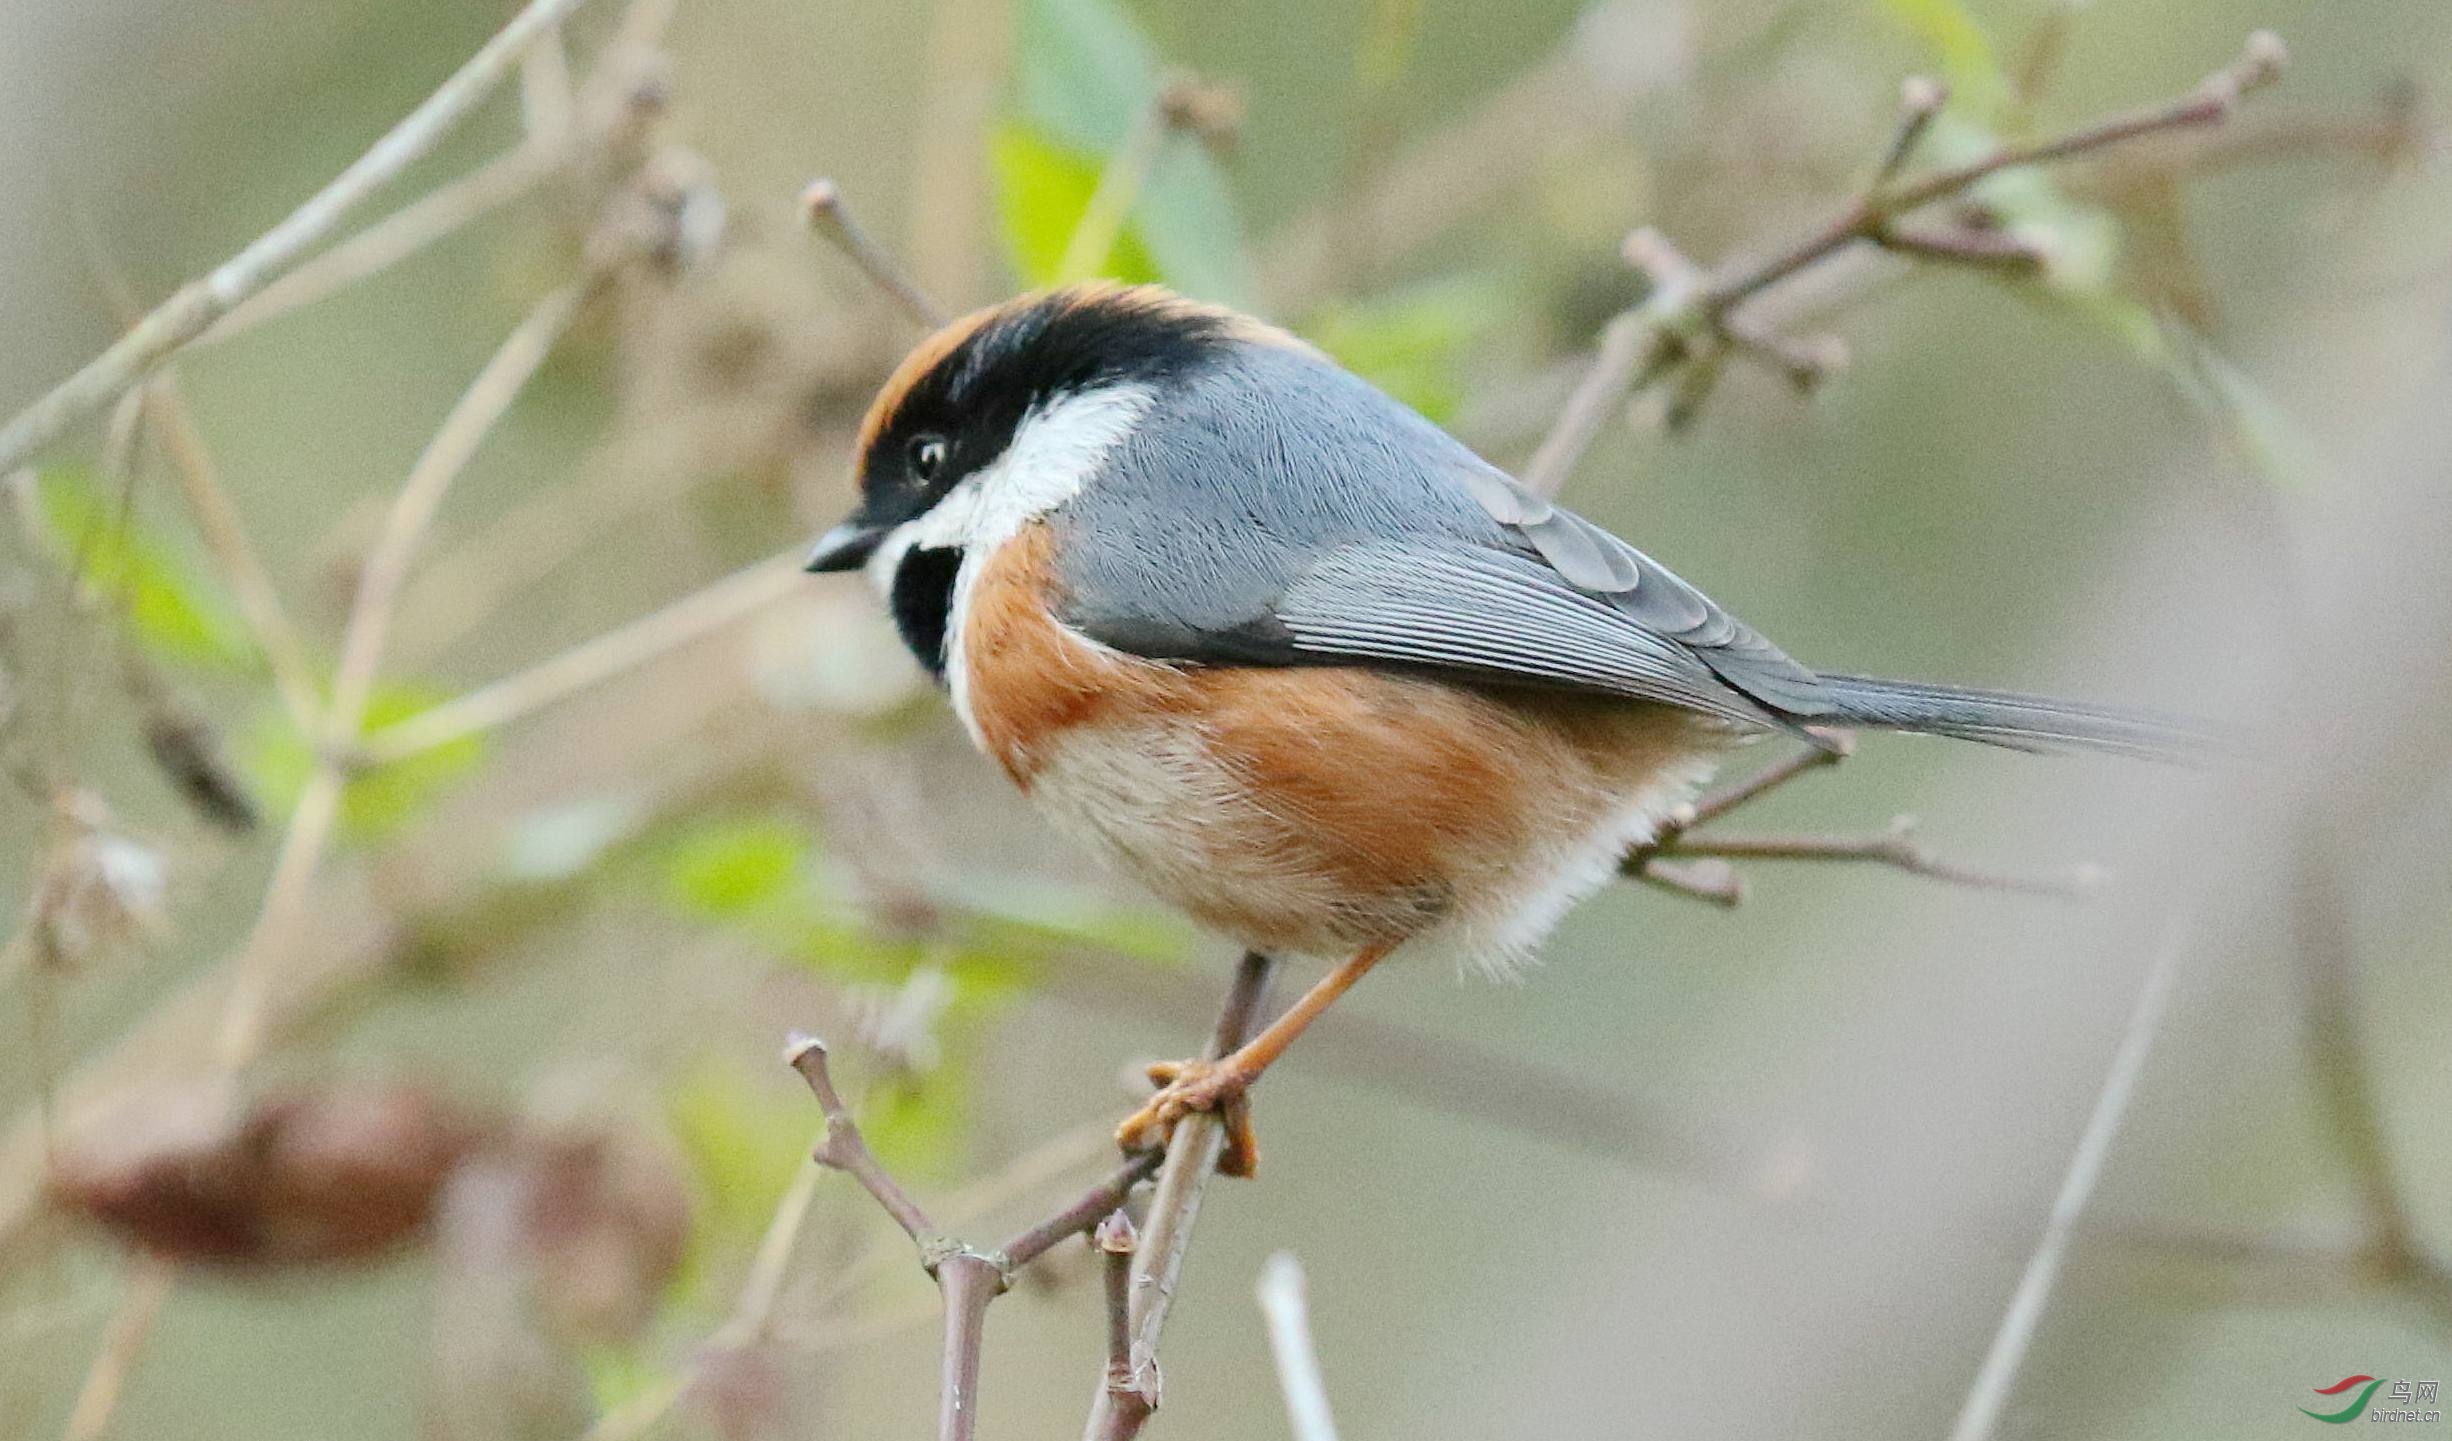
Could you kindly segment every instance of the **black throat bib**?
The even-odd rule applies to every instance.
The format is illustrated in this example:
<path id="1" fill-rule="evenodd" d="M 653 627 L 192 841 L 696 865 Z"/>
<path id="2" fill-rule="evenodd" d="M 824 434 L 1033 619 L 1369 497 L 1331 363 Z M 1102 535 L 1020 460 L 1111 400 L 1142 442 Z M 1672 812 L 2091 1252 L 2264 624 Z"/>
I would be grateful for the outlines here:
<path id="1" fill-rule="evenodd" d="M 965 551 L 957 548 L 914 549 L 905 555 L 894 573 L 889 599 L 892 617 L 900 636 L 933 678 L 943 683 L 946 669 L 946 649 L 954 585 Z"/>

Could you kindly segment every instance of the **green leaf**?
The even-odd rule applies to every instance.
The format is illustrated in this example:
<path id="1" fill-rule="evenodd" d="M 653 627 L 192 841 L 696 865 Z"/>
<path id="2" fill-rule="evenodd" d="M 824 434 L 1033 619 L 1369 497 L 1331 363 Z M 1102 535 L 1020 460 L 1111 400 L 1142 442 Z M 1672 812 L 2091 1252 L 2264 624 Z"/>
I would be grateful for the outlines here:
<path id="1" fill-rule="evenodd" d="M 1953 107 L 1965 118 L 1987 125 L 1999 121 L 2006 112 L 2013 92 L 1993 42 L 1964 0 L 1881 0 L 1883 9 L 1927 47 L 1950 89 Z"/>
<path id="2" fill-rule="evenodd" d="M 1506 295 L 1500 280 L 1491 276 L 1468 276 L 1391 295 L 1334 305 L 1313 316 L 1304 336 L 1341 363 L 1439 424 L 1449 424 L 1469 390 L 1465 362 L 1475 344 L 1505 316 Z"/>
<path id="3" fill-rule="evenodd" d="M 1006 122 L 995 129 L 990 156 L 997 187 L 999 220 L 1009 261 L 1025 285 L 1035 288 L 1056 283 L 1066 251 L 1096 189 L 1105 162 L 1098 156 L 1065 147 L 1022 123 Z M 1106 277 L 1132 283 L 1156 281 L 1161 276 L 1135 226 L 1127 220 L 1101 270 Z"/>
<path id="4" fill-rule="evenodd" d="M 600 1415 L 609 1414 L 653 1394 L 675 1387 L 679 1381 L 669 1370 L 649 1360 L 640 1346 L 595 1345 L 584 1348 L 579 1357 L 593 1404 Z"/>
<path id="5" fill-rule="evenodd" d="M 2071 297 L 2088 298 L 2114 295 L 2119 277 L 2120 225 L 2110 212 L 2077 201 L 2043 167 L 2015 167 L 1985 178 L 1970 194 L 2004 229 L 2044 256 L 2040 281 L 2046 289 Z M 1936 165 L 1947 166 L 1975 162 L 1997 150 L 2000 140 L 1990 129 L 1947 114 L 1935 123 L 1925 143 L 1925 154 Z"/>
<path id="6" fill-rule="evenodd" d="M 787 902 L 798 887 L 811 853 L 811 839 L 801 831 L 775 819 L 721 820 L 693 829 L 675 841 L 667 859 L 669 893 L 680 912 L 710 919 L 733 919 Z"/>
<path id="7" fill-rule="evenodd" d="M 147 647 L 166 658 L 198 665 L 240 669 L 253 663 L 254 648 L 229 603 L 201 579 L 171 544 L 141 526 L 123 524 L 118 502 L 101 495 L 91 477 L 82 471 L 61 469 L 43 472 L 37 479 L 38 508 L 47 546 L 62 567 L 79 566 L 85 594 L 115 605 L 124 596 L 131 628 Z"/>
<path id="8" fill-rule="evenodd" d="M 1095 159 L 1093 175 L 1149 112 L 1160 91 L 1165 67 L 1119 0 L 1022 0 L 1017 35 L 1018 99 L 1021 125 L 1053 147 Z M 1241 219 L 1223 169 L 1206 149 L 1184 136 L 1168 140 L 1131 213 L 1131 230 L 1143 244 L 1158 279 L 1188 294 L 1248 309 L 1254 294 Z"/>
<path id="9" fill-rule="evenodd" d="M 354 774 L 346 783 L 339 816 L 342 833 L 353 842 L 369 843 L 393 832 L 425 810 L 443 789 L 475 767 L 485 756 L 484 738 L 473 735 Z M 264 711 L 244 751 L 247 769 L 263 796 L 280 808 L 293 805 L 314 770 L 316 748 L 298 733 L 285 710 Z M 434 688 L 404 683 L 382 683 L 371 694 L 362 731 L 370 733 L 402 722 L 449 698 Z"/>

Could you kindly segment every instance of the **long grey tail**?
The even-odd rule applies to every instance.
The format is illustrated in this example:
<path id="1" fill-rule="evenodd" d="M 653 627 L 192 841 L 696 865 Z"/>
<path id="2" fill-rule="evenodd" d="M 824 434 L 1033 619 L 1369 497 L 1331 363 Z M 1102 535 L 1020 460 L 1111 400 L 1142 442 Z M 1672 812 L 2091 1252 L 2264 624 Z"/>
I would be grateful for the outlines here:
<path id="1" fill-rule="evenodd" d="M 1940 735 L 2031 751 L 2087 750 L 2165 761 L 2201 759 L 2220 747 L 2211 729 L 2183 718 L 2028 695 L 1827 673 L 1819 678 L 1838 712 L 1816 720 L 1846 726 Z"/>

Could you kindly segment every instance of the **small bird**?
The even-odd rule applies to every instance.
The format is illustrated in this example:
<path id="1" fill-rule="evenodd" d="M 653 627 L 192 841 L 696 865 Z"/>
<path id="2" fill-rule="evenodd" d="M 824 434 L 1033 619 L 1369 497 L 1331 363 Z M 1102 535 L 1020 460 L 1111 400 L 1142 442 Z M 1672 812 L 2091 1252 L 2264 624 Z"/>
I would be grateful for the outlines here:
<path id="1" fill-rule="evenodd" d="M 1432 423 L 1281 329 L 1156 287 L 1092 285 L 1027 295 L 955 321 L 921 343 L 888 379 L 857 436 L 858 508 L 809 555 L 810 571 L 866 569 L 913 654 L 944 686 L 967 734 L 1059 827 L 1204 926 L 1262 954 L 1325 958 L 1334 968 L 1280 1018 L 1226 1058 L 1152 1067 L 1159 1092 L 1118 1131 L 1127 1150 L 1160 1145 L 1182 1115 L 1218 1109 L 1231 1134 L 1221 1169 L 1248 1175 L 1257 1159 L 1244 1093 L 1302 1031 L 1377 963 L 1398 949 L 1438 951 L 1495 976 L 1520 966 L 1570 905 L 1598 887 L 1747 740 L 1784 732 L 1826 746 L 1834 729 L 1916 731 L 2018 747 L 2168 756 L 2193 739 L 2182 723 L 2059 700 L 1817 672 L 1800 664 L 1650 557 L 1487 464 Z"/>

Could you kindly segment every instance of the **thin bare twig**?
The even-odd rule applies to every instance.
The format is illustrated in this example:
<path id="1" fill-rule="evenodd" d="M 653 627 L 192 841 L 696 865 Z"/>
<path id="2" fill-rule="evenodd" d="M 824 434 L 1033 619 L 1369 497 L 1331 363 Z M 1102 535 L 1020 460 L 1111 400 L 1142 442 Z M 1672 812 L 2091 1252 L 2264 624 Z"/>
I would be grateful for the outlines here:
<path id="1" fill-rule="evenodd" d="M 788 1039 L 784 1061 L 802 1076 L 819 1103 L 826 1127 L 811 1156 L 818 1165 L 852 1175 L 913 1242 L 922 1242 L 935 1233 L 935 1224 L 874 1157 L 849 1110 L 832 1081 L 826 1045 L 816 1037 L 796 1032 Z"/>
<path id="2" fill-rule="evenodd" d="M 90 1364 L 64 1432 L 65 1441 L 98 1441 L 109 1425 L 127 1381 L 176 1282 L 176 1267 L 156 1257 L 140 1260 L 126 1280 L 126 1290 L 105 1331 L 102 1343 Z"/>
<path id="3" fill-rule="evenodd" d="M 1119 1211 L 1135 1187 L 1156 1172 L 1163 1157 L 1154 1151 L 1131 1155 L 1106 1178 L 1062 1210 L 1007 1240 L 999 1249 L 1013 1270 L 1029 1265 L 1066 1238 L 1090 1232 L 1100 1224 L 1101 1219 Z"/>
<path id="4" fill-rule="evenodd" d="M 805 223 L 840 248 L 873 284 L 893 300 L 922 327 L 933 330 L 944 325 L 951 316 L 863 228 L 849 209 L 837 183 L 822 177 L 806 186 L 800 200 Z"/>
<path id="5" fill-rule="evenodd" d="M 982 1248 L 944 1232 L 873 1155 L 832 1079 L 825 1045 L 812 1036 L 794 1033 L 784 1056 L 809 1086 L 826 1120 L 826 1131 L 812 1154 L 817 1164 L 852 1175 L 916 1245 L 923 1268 L 938 1286 L 944 1310 L 944 1343 L 940 1395 L 939 1441 L 968 1441 L 976 1434 L 978 1377 L 986 1312 L 1016 1274 L 1069 1236 L 1086 1233 L 1122 1203 L 1129 1191 L 1155 1167 L 1155 1158 L 1134 1158 L 1077 1200 L 996 1248 Z"/>
<path id="6" fill-rule="evenodd" d="M 783 1321 L 779 1305 L 816 1188 L 829 1170 L 812 1156 L 797 1175 L 769 1222 L 732 1314 L 711 1336 L 702 1357 L 775 1340 L 806 1356 L 836 1350 L 906 1330 L 939 1315 L 940 1304 L 858 1322 L 794 1326 Z M 933 1215 L 961 1219 L 977 1214 L 1078 1165 L 1091 1154 L 1112 1148 L 1112 1127 L 1101 1124 L 1064 1135 L 1018 1156 L 997 1174 L 957 1193 Z M 581 1441 L 633 1441 L 661 1422 L 695 1385 L 702 1369 L 695 1364 L 656 1387 L 601 1415 Z M 821 1316 L 837 1308 L 903 1251 L 882 1245 L 853 1260 L 810 1308 Z M 1019 1237 L 1005 1246 L 1009 1261 L 1021 1243 Z M 1091 1198 L 1106 1194 L 1111 1181 L 1090 1192 Z M 1066 1209 L 1077 1212 L 1090 1197 Z"/>
<path id="7" fill-rule="evenodd" d="M 1740 860 L 1852 862 L 1887 866 L 1912 875 L 1972 888 L 2066 897 L 2085 894 L 2101 883 L 2101 869 L 2085 863 L 2050 872 L 2010 872 L 1974 866 L 1937 856 L 1915 841 L 1913 818 L 1900 815 L 1885 830 L 1857 835 L 1697 835 L 1696 830 L 1805 775 L 1838 763 L 1853 753 L 1853 738 L 1833 731 L 1820 735 L 1823 742 L 1710 794 L 1670 818 L 1652 841 L 1629 852 L 1620 865 L 1622 875 L 1712 904 L 1732 908 L 1745 898 L 1744 880 L 1724 862 Z"/>
<path id="8" fill-rule="evenodd" d="M 357 748 L 357 757 L 366 764 L 385 764 L 430 751 L 506 725 L 694 641 L 790 593 L 801 577 L 800 549 L 754 564 L 643 617 L 595 637 L 543 662 L 368 735 Z"/>
<path id="9" fill-rule="evenodd" d="M 1134 207 L 1176 136 L 1190 134 L 1214 137 L 1233 128 L 1235 105 L 1186 75 L 1163 83 L 1107 160 L 1064 249 L 1056 269 L 1057 282 L 1064 285 L 1096 278 L 1106 271 Z"/>
<path id="10" fill-rule="evenodd" d="M 1138 1232 L 1127 1210 L 1119 1208 L 1102 1220 L 1092 1235 L 1092 1245 L 1099 1253 L 1106 1324 L 1107 1359 L 1102 1388 L 1130 1387 L 1132 1383 L 1130 1302 L 1133 1259 L 1139 1244 Z"/>
<path id="11" fill-rule="evenodd" d="M 1138 1435 L 1158 1406 L 1162 1391 L 1158 1349 L 1203 1197 L 1226 1146 L 1225 1126 L 1215 1114 L 1197 1113 L 1179 1122 L 1169 1140 L 1132 1270 L 1128 1311 L 1129 1339 L 1123 1378 L 1103 1377 L 1084 1433 L 1088 1441 L 1126 1441 Z M 1257 1029 L 1278 964 L 1270 957 L 1248 952 L 1241 960 L 1206 1054 L 1211 1060 L 1229 1053 Z"/>
<path id="12" fill-rule="evenodd" d="M 2366 1229 L 2363 1258 L 2366 1268 L 2422 1305 L 2438 1327 L 2452 1333 L 2452 1270 L 2427 1253 L 2395 1163 L 2357 1013 L 2357 957 L 2344 890 L 2330 838 L 2320 832 L 2301 850 L 2292 907 L 2302 975 L 2302 1038 L 2311 1077 L 2327 1119 L 2326 1133 L 2341 1147 L 2356 1189 Z"/>
<path id="13" fill-rule="evenodd" d="M 471 383 L 405 480 L 361 582 L 347 627 L 332 700 L 312 738 L 319 742 L 318 758 L 290 819 L 254 923 L 235 963 L 215 1035 L 214 1056 L 218 1082 L 225 1088 L 259 1050 L 272 981 L 305 920 L 310 889 L 335 831 L 348 776 L 334 743 L 361 728 L 399 588 L 443 494 L 511 404 L 601 277 L 601 270 L 567 286 L 534 309 Z M 152 1320 L 147 1314 L 126 1348 L 132 1364 Z M 99 1414 L 106 1424 L 116 1394 Z"/>
<path id="14" fill-rule="evenodd" d="M 1906 180 L 1899 178 L 1945 98 L 1937 85 L 1912 81 L 1903 90 L 1900 120 L 1866 188 L 1824 225 L 1763 258 L 1701 271 L 1654 231 L 1630 236 L 1629 258 L 1652 281 L 1649 295 L 1605 326 L 1594 360 L 1523 472 L 1523 482 L 1540 494 L 1555 494 L 1626 398 L 1677 374 L 1680 384 L 1668 417 L 1673 428 L 1693 418 L 1731 352 L 1762 358 L 1800 386 L 1812 385 L 1842 353 L 1830 343 L 1784 341 L 1747 322 L 1739 312 L 1761 291 L 1863 243 L 1915 258 L 1996 270 L 2032 270 L 2041 258 L 2011 235 L 1975 227 L 1906 229 L 1899 222 L 1937 202 L 1958 198 L 2003 171 L 2053 164 L 2153 136 L 2217 125 L 2230 118 L 2241 96 L 2276 79 L 2287 56 L 2279 39 L 2261 30 L 2250 36 L 2241 57 L 2177 100 L 2132 111 L 2057 137 L 1999 148 L 1978 160 Z"/>
<path id="15" fill-rule="evenodd" d="M 528 44 L 568 19 L 586 0 L 534 0 L 406 117 L 315 195 L 216 269 L 184 285 L 99 356 L 0 428 L 0 474 L 14 469 L 72 425 L 114 400 L 238 305 L 292 269 L 359 204 L 428 152 L 511 73 Z"/>
<path id="16" fill-rule="evenodd" d="M 2176 926 L 2157 949 L 2125 1027 L 2118 1050 L 2057 1195 L 2041 1239 L 2026 1268 L 1951 1432 L 1952 1441 L 1984 1441 L 1993 1434 L 2025 1355 L 2032 1342 L 2065 1257 L 2106 1160 L 2159 1030 L 2187 938 L 2185 928 Z"/>
<path id="17" fill-rule="evenodd" d="M 1274 1253 L 1264 1264 L 1255 1290 L 1266 1321 L 1294 1441 L 1337 1441 L 1337 1434 L 1309 1323 L 1305 1277 L 1299 1261 L 1291 1252 Z"/>
<path id="18" fill-rule="evenodd" d="M 1687 836 L 1670 848 L 1672 855 L 1730 860 L 1827 861 L 1858 862 L 1887 866 L 1912 875 L 1970 888 L 2064 897 L 2085 895 L 2101 884 L 2100 868 L 2083 863 L 2055 872 L 2015 872 L 1975 866 L 1941 858 L 1914 841 L 1914 818 L 1900 815 L 1886 829 L 1861 835 L 1777 835 Z"/>
<path id="19" fill-rule="evenodd" d="M 405 479 L 368 558 L 344 633 L 331 701 L 319 733 L 317 762 L 291 818 L 259 915 L 236 965 L 216 1042 L 216 1059 L 225 1073 L 238 1071 L 252 1059 L 259 1041 L 265 998 L 275 971 L 304 918 L 308 893 L 331 837 L 348 776 L 342 748 L 355 741 L 368 708 L 400 589 L 444 495 L 503 416 L 606 273 L 601 269 L 566 285 L 533 308 L 470 383 Z"/>
<path id="20" fill-rule="evenodd" d="M 232 309 L 190 344 L 198 348 L 216 345 L 356 286 L 532 193 L 555 174 L 573 169 L 593 147 L 612 151 L 637 134 L 662 103 L 657 49 L 671 17 L 672 0 L 634 0 L 582 91 L 572 88 L 561 27 L 556 26 L 525 52 L 520 70 L 528 133 L 522 143 L 429 192 L 308 259 Z"/>
<path id="21" fill-rule="evenodd" d="M 945 1320 L 939 1434 L 942 1441 L 967 1441 L 976 1434 L 977 1390 L 980 1354 L 987 1308 L 1007 1283 L 1006 1260 L 940 1233 L 926 1213 L 876 1159 L 832 1081 L 824 1043 L 796 1032 L 788 1042 L 785 1061 L 801 1074 L 818 1101 L 827 1127 L 813 1154 L 817 1164 L 852 1175 L 920 1249 L 922 1265 L 941 1290 Z"/>
<path id="22" fill-rule="evenodd" d="M 568 157 L 560 147 L 532 140 L 429 192 L 305 262 L 230 311 L 191 342 L 197 348 L 218 345 L 368 280 L 534 191 Z"/>
<path id="23" fill-rule="evenodd" d="M 105 448 L 106 473 L 128 473 L 115 468 L 128 459 L 118 423 L 122 416 L 140 417 L 168 460 L 208 551 L 233 595 L 265 661 L 286 711 L 302 734 L 310 733 L 318 701 L 318 688 L 305 646 L 247 532 L 186 401 L 174 369 L 165 366 L 145 384 L 122 395 Z M 121 325 L 132 328 L 142 321 L 142 308 L 131 285 L 100 233 L 88 224 L 86 239 L 89 263 Z"/>
<path id="24" fill-rule="evenodd" d="M 262 652 L 285 710 L 302 734 L 311 734 L 320 694 L 306 647 L 247 533 L 173 371 L 167 368 L 155 374 L 144 389 L 145 415 L 170 465 L 204 540 Z"/>

